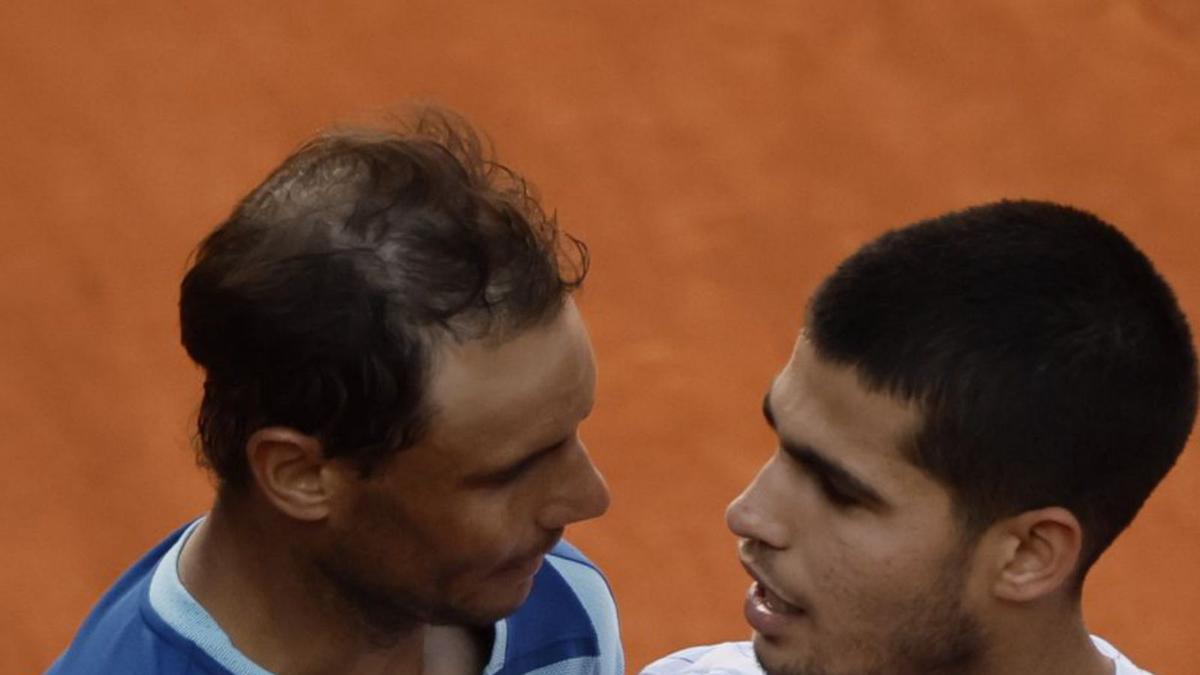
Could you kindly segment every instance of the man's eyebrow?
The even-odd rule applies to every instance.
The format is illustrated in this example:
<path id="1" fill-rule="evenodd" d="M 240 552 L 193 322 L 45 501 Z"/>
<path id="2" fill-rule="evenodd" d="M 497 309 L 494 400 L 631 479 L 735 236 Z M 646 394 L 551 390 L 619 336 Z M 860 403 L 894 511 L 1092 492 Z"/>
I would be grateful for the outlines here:
<path id="1" fill-rule="evenodd" d="M 883 508 L 888 506 L 888 502 L 873 488 L 839 463 L 806 444 L 792 442 L 779 435 L 780 448 L 821 480 L 836 487 L 870 508 Z M 768 425 L 779 434 L 768 391 L 763 400 L 763 415 Z"/>

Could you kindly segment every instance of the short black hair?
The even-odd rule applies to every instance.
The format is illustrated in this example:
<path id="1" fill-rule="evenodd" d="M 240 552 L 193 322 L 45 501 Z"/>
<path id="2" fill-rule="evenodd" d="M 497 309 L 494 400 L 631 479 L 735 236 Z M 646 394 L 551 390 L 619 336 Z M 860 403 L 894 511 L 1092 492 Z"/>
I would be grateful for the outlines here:
<path id="1" fill-rule="evenodd" d="M 924 421 L 905 450 L 910 460 L 949 488 L 970 532 L 977 534 L 996 520 L 1036 508 L 1060 505 L 1075 514 L 1085 531 L 1078 580 L 1133 518 L 1184 448 L 1197 410 L 1197 363 L 1189 328 L 1170 288 L 1143 253 L 1115 228 L 1087 212 L 1057 204 L 1032 201 L 1003 201 L 955 212 L 888 232 L 844 261 L 819 289 L 809 305 L 807 332 L 821 358 L 855 368 L 867 386 L 919 404 Z"/>
<path id="2" fill-rule="evenodd" d="M 500 339 L 558 314 L 567 295 L 582 283 L 589 262 L 584 244 L 559 230 L 554 217 L 545 213 L 525 179 L 495 160 L 471 127 L 453 112 L 429 107 L 415 111 L 407 122 L 392 128 L 337 129 L 318 135 L 285 160 L 200 245 L 181 286 L 180 311 L 183 346 L 207 376 L 198 418 L 199 460 L 214 471 L 222 488 L 242 488 L 250 477 L 244 446 L 255 429 L 279 424 L 319 438 L 327 456 L 354 460 L 366 476 L 384 458 L 419 441 L 431 413 L 425 395 L 432 347 L 440 339 Z"/>

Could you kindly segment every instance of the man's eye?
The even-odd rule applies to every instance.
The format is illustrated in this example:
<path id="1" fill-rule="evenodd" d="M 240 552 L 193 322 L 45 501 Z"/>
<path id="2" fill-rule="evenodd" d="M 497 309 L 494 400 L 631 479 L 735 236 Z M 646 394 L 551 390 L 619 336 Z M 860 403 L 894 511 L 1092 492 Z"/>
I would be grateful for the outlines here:
<path id="1" fill-rule="evenodd" d="M 487 483 L 498 487 L 513 483 L 526 473 L 530 465 L 524 462 L 489 476 Z"/>
<path id="2" fill-rule="evenodd" d="M 827 500 L 839 508 L 843 508 L 857 505 L 860 501 L 838 486 L 832 479 L 820 472 L 815 470 L 805 462 L 785 452 L 780 451 L 782 455 L 800 471 L 818 484 L 820 490 Z"/>
<path id="3" fill-rule="evenodd" d="M 829 501 L 839 508 L 849 507 L 858 504 L 858 500 L 840 489 L 828 481 L 822 481 L 821 489 Z"/>
<path id="4" fill-rule="evenodd" d="M 528 473 L 534 466 L 543 461 L 566 446 L 569 438 L 554 443 L 536 452 L 510 467 L 487 476 L 485 483 L 494 487 L 501 487 L 515 482 Z"/>

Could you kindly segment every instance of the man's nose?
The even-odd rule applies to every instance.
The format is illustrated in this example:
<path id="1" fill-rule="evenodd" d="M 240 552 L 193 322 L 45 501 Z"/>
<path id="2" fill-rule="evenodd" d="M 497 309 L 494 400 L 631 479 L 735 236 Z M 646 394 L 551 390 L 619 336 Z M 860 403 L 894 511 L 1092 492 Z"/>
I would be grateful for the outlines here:
<path id="1" fill-rule="evenodd" d="M 572 456 L 568 459 L 569 465 L 549 504 L 543 510 L 540 524 L 547 529 L 558 529 L 575 522 L 591 519 L 602 515 L 608 510 L 610 503 L 610 494 L 605 480 L 591 460 L 584 445 L 580 442 L 576 448 L 571 449 Z"/>
<path id="2" fill-rule="evenodd" d="M 786 548 L 788 531 L 785 523 L 773 515 L 770 496 L 764 488 L 762 484 L 769 467 L 765 467 L 758 477 L 736 498 L 728 506 L 725 514 L 727 526 L 731 532 L 740 538 L 759 542 L 769 547 L 779 549 Z"/>

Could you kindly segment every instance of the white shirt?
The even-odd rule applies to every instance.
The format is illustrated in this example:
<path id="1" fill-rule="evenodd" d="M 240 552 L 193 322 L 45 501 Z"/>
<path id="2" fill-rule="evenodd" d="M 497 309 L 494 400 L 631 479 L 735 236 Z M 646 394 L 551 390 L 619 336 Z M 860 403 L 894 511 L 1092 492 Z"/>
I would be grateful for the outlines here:
<path id="1" fill-rule="evenodd" d="M 728 642 L 720 644 L 685 649 L 665 657 L 649 665 L 642 671 L 642 675 L 764 675 L 755 656 L 751 642 Z M 1114 675 L 1154 675 L 1138 667 L 1106 641 L 1096 636 L 1092 636 L 1092 641 L 1100 652 L 1115 663 Z"/>

